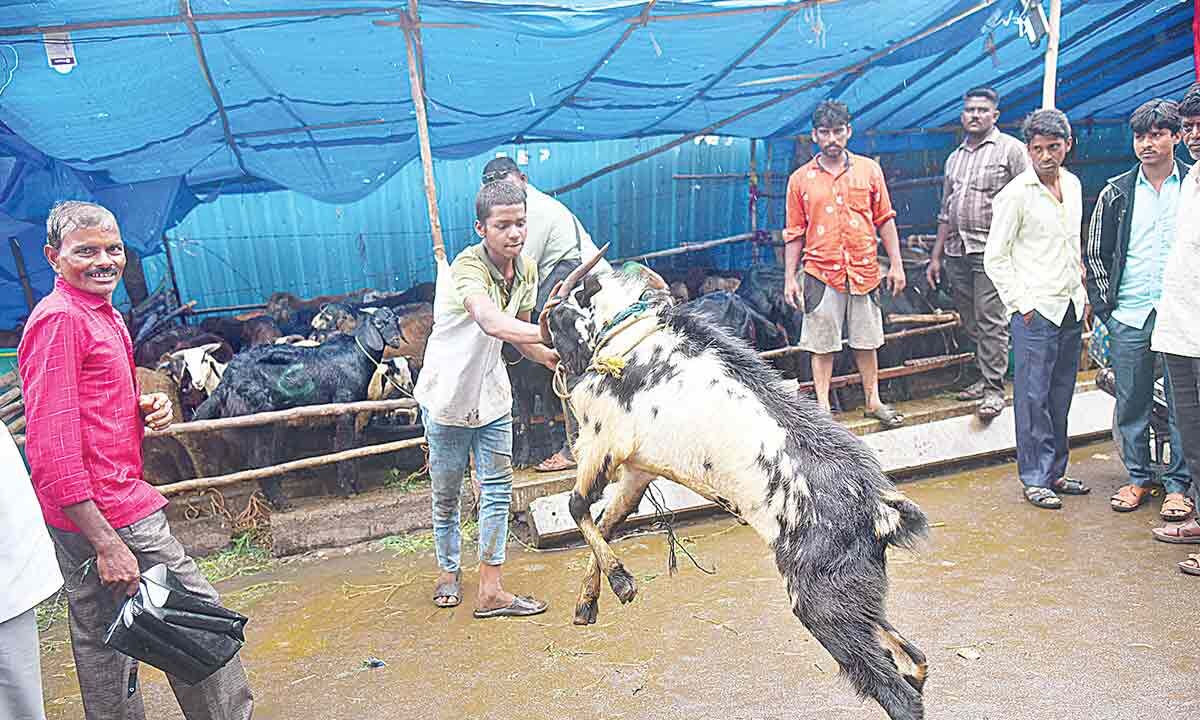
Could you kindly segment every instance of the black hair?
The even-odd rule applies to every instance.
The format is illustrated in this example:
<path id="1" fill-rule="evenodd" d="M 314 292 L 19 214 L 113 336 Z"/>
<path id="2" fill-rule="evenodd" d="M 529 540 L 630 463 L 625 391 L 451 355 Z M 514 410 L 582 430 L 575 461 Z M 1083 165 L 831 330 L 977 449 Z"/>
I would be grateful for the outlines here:
<path id="1" fill-rule="evenodd" d="M 1181 122 L 1178 110 L 1178 103 L 1169 100 L 1159 99 L 1153 99 L 1139 106 L 1130 117 L 1130 125 L 1134 134 L 1145 134 L 1154 129 L 1168 130 L 1172 133 L 1177 134 L 1181 131 Z"/>
<path id="2" fill-rule="evenodd" d="M 971 98 L 982 98 L 987 100 L 997 107 L 999 106 L 999 94 L 991 87 L 982 86 L 970 89 L 964 94 L 963 98 L 964 102 Z"/>
<path id="3" fill-rule="evenodd" d="M 1034 136 L 1039 135 L 1050 137 L 1058 137 L 1065 140 L 1071 140 L 1072 132 L 1067 116 L 1060 110 L 1043 108 L 1032 112 L 1026 117 L 1023 123 L 1022 130 L 1026 143 L 1031 142 Z"/>
<path id="4" fill-rule="evenodd" d="M 1193 117 L 1200 116 L 1200 82 L 1191 85 L 1180 102 L 1177 107 L 1177 112 L 1180 117 Z"/>
<path id="5" fill-rule="evenodd" d="M 499 206 L 526 205 L 526 198 L 525 191 L 516 184 L 505 181 L 494 181 L 483 185 L 477 193 L 475 204 L 477 219 L 480 223 L 485 223 L 492 209 Z"/>
<path id="6" fill-rule="evenodd" d="M 509 157 L 496 157 L 489 161 L 484 167 L 482 173 L 482 182 L 485 184 L 506 178 L 509 174 L 516 173 L 521 173 L 518 165 Z"/>
<path id="7" fill-rule="evenodd" d="M 833 128 L 850 124 L 851 115 L 847 105 L 839 101 L 825 100 L 820 103 L 813 112 L 812 117 L 813 130 L 820 127 Z"/>

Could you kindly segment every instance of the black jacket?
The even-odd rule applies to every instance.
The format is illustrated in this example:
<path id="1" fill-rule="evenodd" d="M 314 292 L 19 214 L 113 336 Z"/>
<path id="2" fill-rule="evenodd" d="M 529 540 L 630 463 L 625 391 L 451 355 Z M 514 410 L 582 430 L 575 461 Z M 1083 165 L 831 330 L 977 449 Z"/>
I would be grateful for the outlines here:
<path id="1" fill-rule="evenodd" d="M 1098 197 L 1083 250 L 1083 256 L 1087 279 L 1086 286 L 1089 301 L 1096 316 L 1105 322 L 1115 307 L 1131 233 L 1131 221 L 1135 186 L 1140 168 L 1140 163 L 1129 171 L 1109 179 Z M 1181 182 L 1192 166 L 1176 160 Z"/>

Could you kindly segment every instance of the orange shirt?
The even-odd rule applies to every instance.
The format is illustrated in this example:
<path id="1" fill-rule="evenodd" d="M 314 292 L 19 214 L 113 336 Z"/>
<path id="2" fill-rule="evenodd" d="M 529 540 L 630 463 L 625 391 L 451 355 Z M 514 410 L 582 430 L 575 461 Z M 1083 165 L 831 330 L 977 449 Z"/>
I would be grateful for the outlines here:
<path id="1" fill-rule="evenodd" d="M 880 277 L 875 230 L 896 216 L 890 200 L 881 168 L 874 160 L 846 152 L 848 165 L 836 175 L 826 171 L 815 157 L 790 175 L 786 197 L 786 227 L 782 234 L 786 242 L 804 241 L 803 265 L 804 271 L 840 291 L 858 295 L 868 294 L 880 284 Z"/>

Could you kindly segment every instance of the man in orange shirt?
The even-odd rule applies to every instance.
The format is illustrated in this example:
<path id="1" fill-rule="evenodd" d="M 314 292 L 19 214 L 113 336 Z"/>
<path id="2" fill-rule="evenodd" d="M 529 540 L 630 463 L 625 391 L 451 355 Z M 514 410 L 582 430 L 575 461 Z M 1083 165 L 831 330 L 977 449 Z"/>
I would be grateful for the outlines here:
<path id="1" fill-rule="evenodd" d="M 790 306 L 804 309 L 804 319 L 799 346 L 812 353 L 812 370 L 818 404 L 828 412 L 830 406 L 829 393 L 835 356 L 841 350 L 845 333 L 862 378 L 865 400 L 865 416 L 878 418 L 888 428 L 901 426 L 903 417 L 879 398 L 877 350 L 884 342 L 879 296 L 881 272 L 877 256 L 876 230 L 881 238 L 891 263 L 886 278 L 894 297 L 906 286 L 893 210 L 880 166 L 869 158 L 852 154 L 845 147 L 851 135 L 850 115 L 846 104 L 825 100 L 814 110 L 812 138 L 821 152 L 791 175 L 787 190 L 787 226 L 784 230 L 785 247 L 785 300 Z M 802 279 L 796 277 L 801 257 L 804 271 Z"/>

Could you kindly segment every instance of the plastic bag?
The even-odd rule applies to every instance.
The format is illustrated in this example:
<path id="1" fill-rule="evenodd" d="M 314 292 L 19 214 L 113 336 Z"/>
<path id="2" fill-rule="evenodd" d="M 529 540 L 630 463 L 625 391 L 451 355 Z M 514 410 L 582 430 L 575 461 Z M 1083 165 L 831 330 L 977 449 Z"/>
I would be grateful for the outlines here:
<path id="1" fill-rule="evenodd" d="M 190 684 L 199 683 L 228 663 L 244 644 L 244 628 L 248 618 L 187 591 L 165 565 L 158 563 L 142 573 L 138 592 L 126 600 L 108 630 L 105 640 L 106 645 L 157 668 Z"/>

